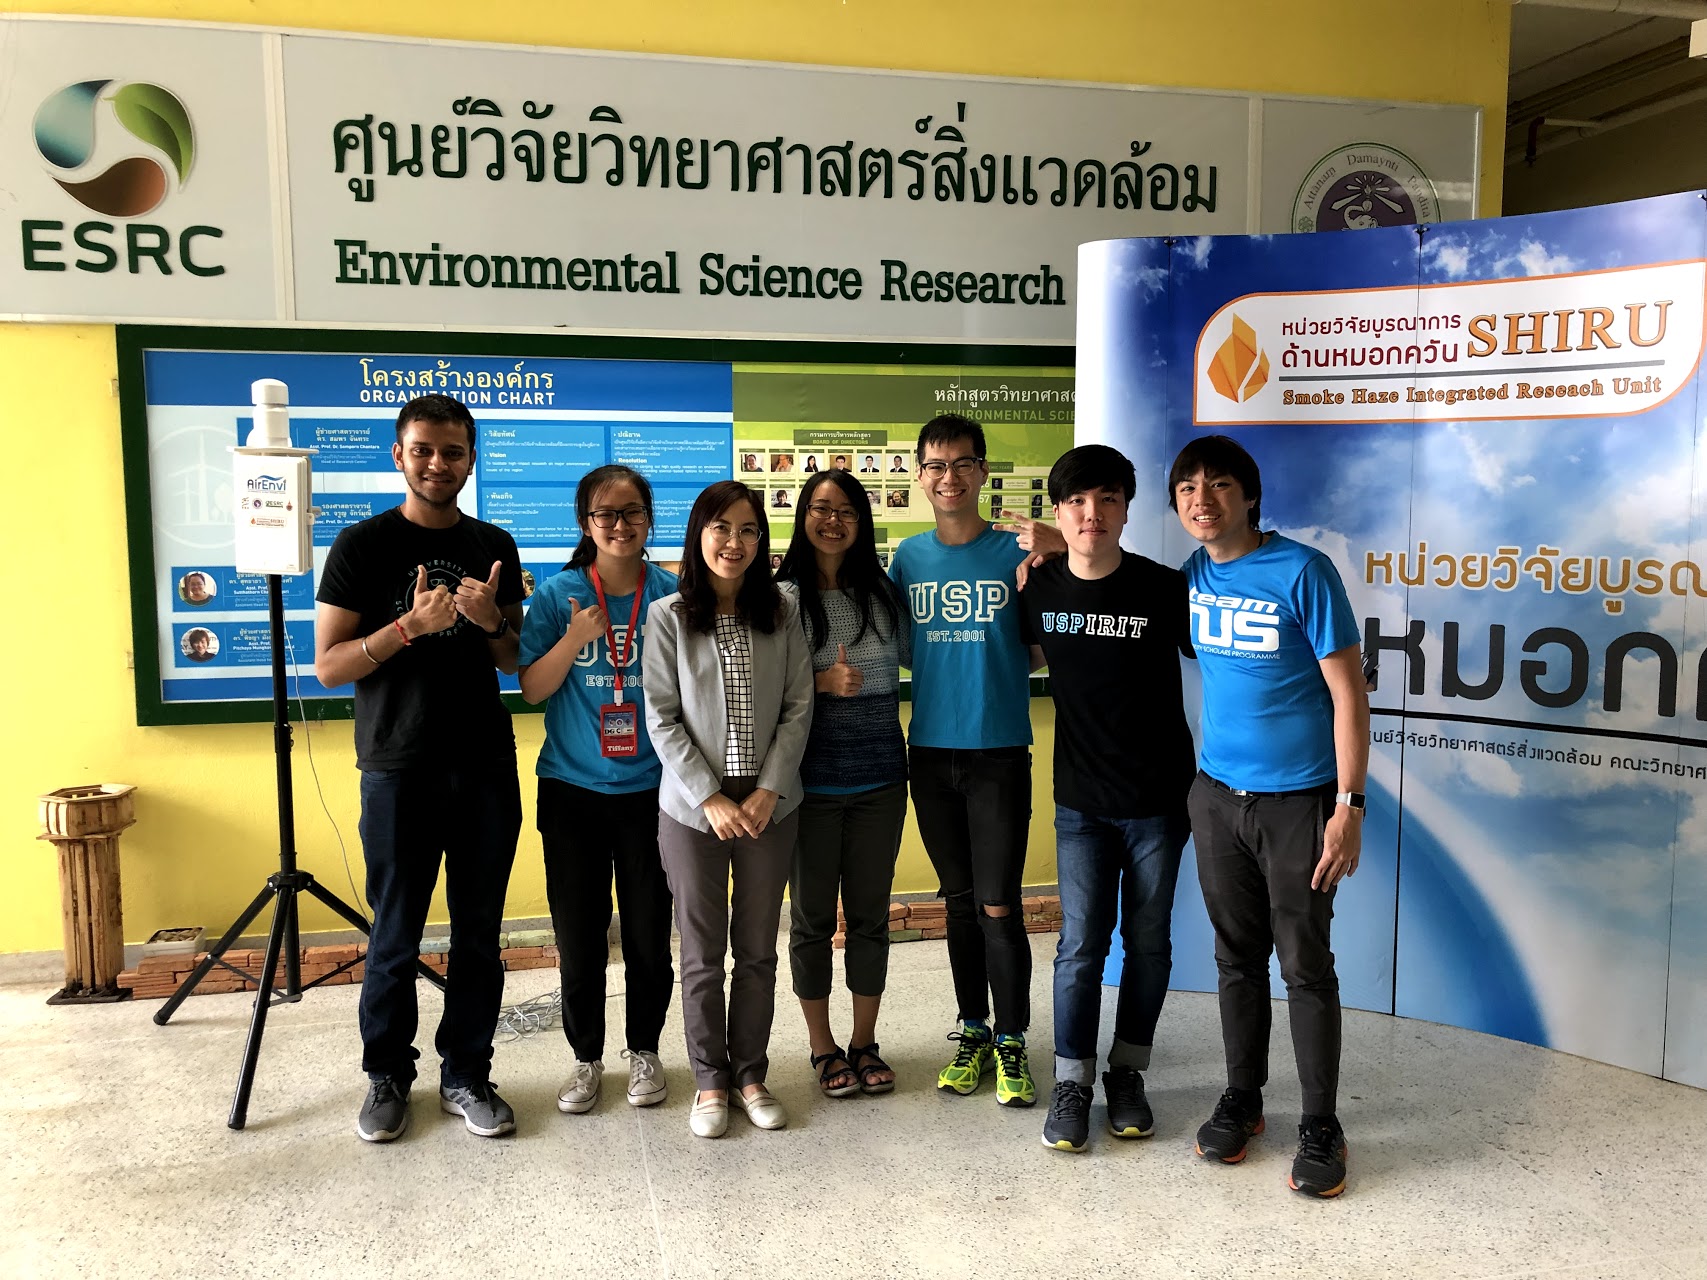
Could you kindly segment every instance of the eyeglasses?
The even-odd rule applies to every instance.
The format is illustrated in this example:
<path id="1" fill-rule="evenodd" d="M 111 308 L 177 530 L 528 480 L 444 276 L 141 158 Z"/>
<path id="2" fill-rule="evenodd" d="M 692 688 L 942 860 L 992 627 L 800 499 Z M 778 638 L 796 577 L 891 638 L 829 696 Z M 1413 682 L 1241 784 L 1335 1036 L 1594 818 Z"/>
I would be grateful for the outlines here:
<path id="1" fill-rule="evenodd" d="M 860 512 L 850 507 L 838 507 L 826 502 L 812 502 L 806 508 L 807 512 L 818 520 L 827 521 L 833 518 L 845 524 L 857 523 Z"/>
<path id="2" fill-rule="evenodd" d="M 638 528 L 649 524 L 649 517 L 645 508 L 636 505 L 618 509 L 607 508 L 595 509 L 589 512 L 589 519 L 595 527 L 606 530 L 615 528 L 619 520 L 631 527 Z"/>
<path id="3" fill-rule="evenodd" d="M 737 540 L 744 545 L 754 545 L 759 541 L 761 532 L 757 525 L 747 524 L 737 528 L 723 521 L 712 521 L 704 526 L 705 530 L 715 541 L 722 542 Z"/>
<path id="4" fill-rule="evenodd" d="M 921 472 L 933 479 L 941 479 L 951 468 L 956 477 L 967 477 L 984 464 L 985 459 L 974 457 L 963 457 L 954 460 L 950 463 L 939 460 L 934 460 L 920 464 Z"/>

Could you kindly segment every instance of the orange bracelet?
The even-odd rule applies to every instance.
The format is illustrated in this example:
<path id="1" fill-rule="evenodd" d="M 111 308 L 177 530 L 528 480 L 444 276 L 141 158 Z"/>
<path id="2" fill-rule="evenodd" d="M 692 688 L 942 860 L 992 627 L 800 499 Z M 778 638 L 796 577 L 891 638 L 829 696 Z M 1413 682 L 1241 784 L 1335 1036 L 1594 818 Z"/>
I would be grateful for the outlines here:
<path id="1" fill-rule="evenodd" d="M 411 646 L 412 642 L 402 627 L 400 621 L 394 619 L 393 624 L 401 638 L 404 646 L 406 647 Z"/>

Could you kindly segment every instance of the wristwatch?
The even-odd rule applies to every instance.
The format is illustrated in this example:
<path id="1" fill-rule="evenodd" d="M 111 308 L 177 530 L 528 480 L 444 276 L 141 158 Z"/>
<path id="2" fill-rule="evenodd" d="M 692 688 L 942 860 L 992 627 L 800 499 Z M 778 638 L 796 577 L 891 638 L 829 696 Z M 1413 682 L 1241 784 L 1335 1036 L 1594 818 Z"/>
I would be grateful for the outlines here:
<path id="1" fill-rule="evenodd" d="M 1335 799 L 1337 804 L 1342 804 L 1362 815 L 1366 810 L 1366 796 L 1364 792 L 1336 792 Z"/>
<path id="2" fill-rule="evenodd" d="M 510 629 L 509 617 L 501 615 L 501 622 L 495 630 L 487 631 L 483 629 L 483 633 L 488 640 L 495 640 L 502 638 Z"/>

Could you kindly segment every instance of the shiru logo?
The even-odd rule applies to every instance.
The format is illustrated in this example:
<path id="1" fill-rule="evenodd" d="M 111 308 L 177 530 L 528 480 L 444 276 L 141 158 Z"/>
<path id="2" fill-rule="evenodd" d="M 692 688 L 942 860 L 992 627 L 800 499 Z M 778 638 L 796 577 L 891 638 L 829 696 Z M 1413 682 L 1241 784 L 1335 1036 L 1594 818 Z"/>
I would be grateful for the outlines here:
<path id="1" fill-rule="evenodd" d="M 192 168 L 195 148 L 193 128 L 182 102 L 166 88 L 148 83 L 128 83 L 102 98 L 112 80 L 95 80 L 68 85 L 46 98 L 35 115 L 34 132 L 37 151 L 48 164 L 59 170 L 80 170 L 94 158 L 97 144 L 97 121 L 103 106 L 108 106 L 120 126 L 134 138 L 164 154 L 175 172 L 181 190 Z M 152 212 L 166 198 L 168 182 L 166 170 L 158 160 L 144 155 L 120 159 L 86 181 L 51 175 L 59 186 L 90 211 L 113 217 L 131 218 Z"/>
<path id="2" fill-rule="evenodd" d="M 1253 328 L 1235 314 L 1232 319 L 1232 332 L 1211 357 L 1207 372 L 1211 386 L 1224 397 L 1235 402 L 1246 402 L 1267 383 L 1271 369 L 1269 358 L 1259 345 Z"/>
<path id="3" fill-rule="evenodd" d="M 133 220 L 156 211 L 172 193 L 185 189 L 196 161 L 196 135 L 185 104 L 171 91 L 157 84 L 99 79 L 73 83 L 50 94 L 37 109 L 33 124 L 34 143 L 53 183 L 85 209 L 102 218 Z M 221 228 L 196 224 L 179 230 L 131 220 L 122 229 L 105 220 L 88 220 L 69 227 L 74 249 L 55 234 L 68 230 L 63 220 L 26 218 L 21 222 L 23 267 L 27 271 L 62 272 L 69 267 L 98 275 L 122 269 L 135 276 L 151 265 L 159 275 L 172 276 L 178 269 L 197 277 L 222 276 L 226 267 L 207 262 L 209 250 L 195 241 L 224 237 Z M 149 153 L 124 155 L 138 144 Z M 82 251 L 67 263 L 66 253 Z"/>

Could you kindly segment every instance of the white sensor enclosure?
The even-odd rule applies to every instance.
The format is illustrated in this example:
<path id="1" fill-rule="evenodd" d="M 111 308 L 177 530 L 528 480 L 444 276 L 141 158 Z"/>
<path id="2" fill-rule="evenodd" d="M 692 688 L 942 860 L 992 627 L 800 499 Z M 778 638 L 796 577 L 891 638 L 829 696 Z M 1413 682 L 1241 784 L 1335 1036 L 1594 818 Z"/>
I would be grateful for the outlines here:
<path id="1" fill-rule="evenodd" d="M 253 424 L 245 445 L 233 449 L 233 475 L 235 566 L 240 573 L 292 575 L 312 571 L 310 456 L 315 450 L 292 447 L 289 433 L 288 389 L 282 381 L 261 378 L 252 384 Z"/>

